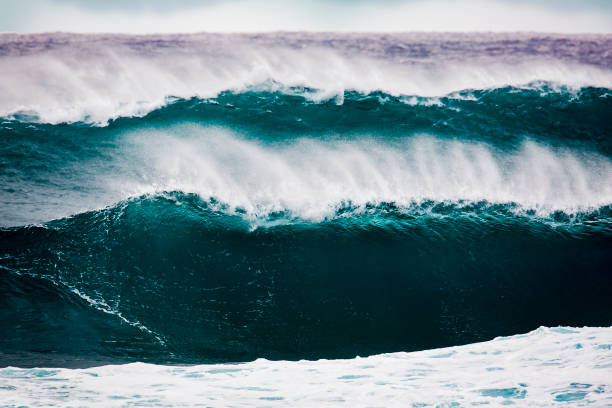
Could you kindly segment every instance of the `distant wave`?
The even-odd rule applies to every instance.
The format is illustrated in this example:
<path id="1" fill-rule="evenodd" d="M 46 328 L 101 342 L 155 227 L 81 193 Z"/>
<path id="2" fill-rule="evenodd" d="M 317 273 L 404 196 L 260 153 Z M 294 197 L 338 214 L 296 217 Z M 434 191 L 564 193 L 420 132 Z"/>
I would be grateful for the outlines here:
<path id="1" fill-rule="evenodd" d="M 22 109 L 6 115 L 3 122 L 15 126 L 19 124 L 66 124 L 102 126 L 142 122 L 175 122 L 183 120 L 234 124 L 253 127 L 264 127 L 269 131 L 318 132 L 363 129 L 385 131 L 396 129 L 413 130 L 436 127 L 439 132 L 447 128 L 456 131 L 468 130 L 472 132 L 478 128 L 495 125 L 501 130 L 515 129 L 531 133 L 539 131 L 545 136 L 553 131 L 577 126 L 577 119 L 582 127 L 590 125 L 591 132 L 606 123 L 605 117 L 612 109 L 612 91 L 607 88 L 584 87 L 575 89 L 544 81 L 536 81 L 518 87 L 508 86 L 500 88 L 463 90 L 442 96 L 428 97 L 409 95 L 393 95 L 378 91 L 365 94 L 354 91 L 347 91 L 321 99 L 313 99 L 319 90 L 301 87 L 285 87 L 274 82 L 237 91 L 224 91 L 211 98 L 190 97 L 186 99 L 173 96 L 165 97 L 158 107 L 150 107 L 127 114 L 110 117 L 100 122 L 93 122 L 91 116 L 84 116 L 68 122 L 46 122 L 39 111 Z M 546 115 L 551 123 L 541 122 L 541 115 Z M 575 131 L 573 137 L 580 136 Z"/>
<path id="2" fill-rule="evenodd" d="M 612 88 L 612 63 L 607 52 L 612 41 L 610 36 L 550 36 L 514 34 L 480 36 L 464 35 L 411 35 L 288 34 L 229 35 L 203 34 L 198 35 L 138 36 L 56 34 L 38 35 L 0 35 L 0 116 L 9 117 L 16 114 L 33 113 L 43 123 L 82 122 L 102 124 L 113 118 L 143 115 L 166 104 L 167 97 L 190 98 L 212 98 L 224 91 L 240 92 L 250 89 L 273 91 L 298 87 L 314 90 L 303 95 L 316 101 L 334 98 L 340 101 L 347 90 L 367 94 L 378 91 L 394 96 L 437 97 L 468 89 L 493 89 L 508 86 L 523 86 L 539 80 L 574 89 L 586 87 Z"/>
<path id="3" fill-rule="evenodd" d="M 612 185 L 608 182 L 612 169 L 612 159 L 595 153 L 552 148 L 527 140 L 513 150 L 498 151 L 492 145 L 422 136 L 396 141 L 379 141 L 373 138 L 331 141 L 304 139 L 271 145 L 242 139 L 220 129 L 205 129 L 184 125 L 167 131 L 136 133 L 131 141 L 141 156 L 130 156 L 137 163 L 148 164 L 144 171 L 152 181 L 124 178 L 123 189 L 130 189 L 138 194 L 165 191 L 180 191 L 194 193 L 205 199 L 211 197 L 254 216 L 286 211 L 296 217 L 317 220 L 333 214 L 336 208 L 346 203 L 359 207 L 369 204 L 390 203 L 400 206 L 409 206 L 426 201 L 441 202 L 470 202 L 511 203 L 544 217 L 558 210 L 570 214 L 593 210 L 612 204 Z"/>
<path id="4" fill-rule="evenodd" d="M 367 136 L 331 139 L 303 138 L 287 140 L 251 140 L 224 128 L 183 124 L 157 128 L 147 127 L 114 133 L 106 142 L 84 135 L 79 136 L 82 143 L 75 145 L 75 136 L 49 138 L 43 131 L 39 151 L 31 158 L 39 164 L 21 169 L 6 181 L 11 189 L 22 191 L 19 201 L 5 201 L 3 208 L 5 226 L 45 221 L 104 206 L 135 196 L 177 191 L 197 194 L 204 200 L 212 198 L 228 206 L 229 211 L 243 211 L 246 218 L 257 219 L 281 212 L 289 217 L 317 221 L 333 216 L 338 209 L 346 206 L 358 208 L 383 203 L 409 208 L 424 202 L 512 204 L 516 211 L 543 217 L 559 212 L 569 215 L 595 211 L 612 203 L 612 159 L 594 151 L 550 146 L 527 139 L 510 146 L 422 135 L 398 139 Z M 54 165 L 59 154 L 64 159 L 59 173 Z M 20 156 L 19 147 L 9 144 L 10 154 Z M 23 146 L 28 151 L 32 150 L 32 141 Z"/>

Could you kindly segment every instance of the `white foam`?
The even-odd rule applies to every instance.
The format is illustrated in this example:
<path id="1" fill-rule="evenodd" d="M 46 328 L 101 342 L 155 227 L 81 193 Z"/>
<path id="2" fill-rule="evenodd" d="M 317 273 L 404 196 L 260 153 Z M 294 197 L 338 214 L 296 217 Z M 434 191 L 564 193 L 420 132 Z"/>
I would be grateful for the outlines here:
<path id="1" fill-rule="evenodd" d="M 343 95 L 344 91 L 353 90 L 365 93 L 380 91 L 393 95 L 411 95 L 435 97 L 466 89 L 486 89 L 507 86 L 521 86 L 536 81 L 547 81 L 570 87 L 595 86 L 612 88 L 612 70 L 579 62 L 576 57 L 562 59 L 551 55 L 548 48 L 533 55 L 516 55 L 514 48 L 503 49 L 504 44 L 493 43 L 492 47 L 501 47 L 501 55 L 490 55 L 478 41 L 489 38 L 481 35 L 473 44 L 462 37 L 444 38 L 437 42 L 430 39 L 415 38 L 413 44 L 435 54 L 430 57 L 399 57 L 385 54 L 385 50 L 395 44 L 373 34 L 370 38 L 375 45 L 366 48 L 363 44 L 370 40 L 345 36 L 316 39 L 301 44 L 293 38 L 268 36 L 261 39 L 244 36 L 137 37 L 132 40 L 110 36 L 72 37 L 58 35 L 48 37 L 18 37 L 28 45 L 23 50 L 16 45 L 17 51 L 0 56 L 0 116 L 7 117 L 20 112 L 33 112 L 40 121 L 52 123 L 81 121 L 103 124 L 109 119 L 124 116 L 142 115 L 165 104 L 167 96 L 210 98 L 225 90 L 241 91 L 254 87 L 269 88 L 271 83 L 281 87 L 307 87 L 318 91 L 307 96 L 319 100 Z M 442 51 L 439 44 L 460 39 L 462 50 L 453 50 L 457 43 Z M 0 38 L 8 48 L 16 44 L 9 35 Z M 407 40 L 400 37 L 397 42 L 405 46 Z M 577 45 L 567 53 L 575 53 Z"/>
<path id="2" fill-rule="evenodd" d="M 127 159 L 122 175 L 109 181 L 110 186 L 121 189 L 123 196 L 170 191 L 180 191 L 199 194 L 205 201 L 212 197 L 236 209 L 245 210 L 248 216 L 259 217 L 275 212 L 288 212 L 293 216 L 317 221 L 334 215 L 337 208 L 347 204 L 359 207 L 367 204 L 392 203 L 406 207 L 426 201 L 458 203 L 465 202 L 513 203 L 544 217 L 558 210 L 569 214 L 594 210 L 612 203 L 612 159 L 598 154 L 550 147 L 527 139 L 514 150 L 502 151 L 484 143 L 442 139 L 424 135 L 395 141 L 355 136 L 348 140 L 329 140 L 301 139 L 270 144 L 245 139 L 226 129 L 204 127 L 197 125 L 180 125 L 164 130 L 143 130 L 125 137 L 126 143 L 122 151 Z"/>
<path id="3" fill-rule="evenodd" d="M 53 177 L 53 182 L 41 187 L 37 180 L 20 182 L 21 200 L 6 200 L 0 211 L 3 224 L 13 226 L 44 222 L 91 210 L 98 210 L 135 197 L 178 191 L 197 194 L 203 200 L 216 199 L 231 213 L 239 212 L 253 226 L 268 222 L 269 215 L 281 212 L 285 221 L 295 218 L 317 222 L 337 215 L 339 209 L 350 207 L 358 212 L 370 205 L 391 203 L 408 211 L 430 202 L 462 206 L 473 203 L 512 204 L 508 208 L 520 215 L 532 215 L 545 221 L 559 211 L 571 216 L 588 214 L 612 204 L 612 158 L 588 150 L 550 146 L 527 139 L 512 148 L 501 148 L 481 142 L 442 138 L 426 135 L 379 139 L 374 136 L 351 135 L 340 138 L 329 137 L 320 139 L 306 138 L 264 143 L 260 140 L 245 137 L 227 128 L 207 127 L 195 124 L 184 124 L 157 128 L 143 128 L 118 134 L 114 149 L 106 150 L 104 166 L 97 159 L 74 162 L 70 171 Z"/>
<path id="4" fill-rule="evenodd" d="M 149 329 L 137 320 L 133 321 L 125 318 L 121 312 L 113 308 L 105 301 L 101 298 L 95 299 L 82 292 L 68 284 L 62 283 L 62 284 L 70 289 L 70 291 L 88 303 L 93 308 L 104 313 L 115 316 L 117 318 L 122 322 L 138 329 L 147 334 L 152 336 L 162 345 L 166 345 L 165 341 L 160 336 Z M 53 281 L 50 281 L 54 284 L 58 284 Z"/>
<path id="5" fill-rule="evenodd" d="M 566 406 L 607 406 L 612 400 L 612 328 L 542 328 L 526 334 L 500 338 L 487 342 L 420 352 L 387 354 L 343 360 L 291 361 L 270 361 L 262 359 L 247 363 L 188 366 L 169 366 L 138 363 L 123 365 L 113 365 L 84 369 L 0 369 L 0 401 L 7 406 L 59 406 L 74 405 L 96 407 L 150 405 L 163 406 L 194 406 L 198 404 L 213 407 L 243 406 L 258 407 L 325 407 L 332 406 L 365 407 L 382 406 L 386 407 L 431 406 L 446 407 L 479 405 L 494 406 L 512 405 L 535 407 Z"/>

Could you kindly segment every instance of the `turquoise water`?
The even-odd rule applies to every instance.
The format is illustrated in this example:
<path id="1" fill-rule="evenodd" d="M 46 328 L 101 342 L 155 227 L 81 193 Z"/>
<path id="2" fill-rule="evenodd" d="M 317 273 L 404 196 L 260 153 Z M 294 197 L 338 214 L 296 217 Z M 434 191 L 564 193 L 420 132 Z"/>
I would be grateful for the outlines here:
<path id="1" fill-rule="evenodd" d="M 49 35 L 18 36 L 1 35 L 0 160 L 0 363 L 8 367 L 85 367 L 116 363 L 194 364 L 270 360 L 333 359 L 462 345 L 530 331 L 541 326 L 609 326 L 612 294 L 612 140 L 610 36 L 556 36 L 502 35 L 363 36 L 320 34 L 157 37 Z M 480 397 L 520 400 L 531 394 L 515 384 L 478 390 Z M 589 391 L 572 390 L 555 394 L 555 401 L 581 401 Z M 344 372 L 341 381 L 363 378 Z"/>

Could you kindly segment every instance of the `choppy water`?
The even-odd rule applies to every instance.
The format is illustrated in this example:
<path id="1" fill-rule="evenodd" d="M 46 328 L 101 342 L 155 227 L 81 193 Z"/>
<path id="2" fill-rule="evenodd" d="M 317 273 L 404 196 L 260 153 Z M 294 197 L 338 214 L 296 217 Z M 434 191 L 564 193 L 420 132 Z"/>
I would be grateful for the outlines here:
<path id="1" fill-rule="evenodd" d="M 470 345 L 451 350 L 464 356 L 430 362 L 429 356 L 439 352 L 402 353 L 487 341 L 498 336 L 520 335 L 540 327 L 612 325 L 612 38 L 609 35 L 397 34 L 398 35 L 300 34 L 143 36 L 61 34 L 0 35 L 0 365 L 59 369 L 2 369 L 7 405 L 34 404 L 40 383 L 52 379 L 67 382 L 45 397 L 63 405 L 62 396 L 82 400 L 84 405 L 193 402 L 196 393 L 165 394 L 154 384 L 174 384 L 165 390 L 226 383 L 215 406 L 251 398 L 270 404 L 310 405 L 314 396 L 298 397 L 288 389 L 296 385 L 288 380 L 274 392 L 245 393 L 231 381 L 262 383 L 293 370 L 308 377 L 309 384 L 329 383 L 331 398 L 354 401 L 346 395 L 358 386 L 365 404 L 389 406 L 384 396 L 401 397 L 400 402 L 458 404 L 517 401 L 543 406 L 563 402 L 603 404 L 609 398 L 609 329 L 541 329 L 526 336 Z M 485 369 L 504 364 L 491 351 L 485 359 L 466 351 L 509 345 L 505 376 Z M 389 378 L 394 371 L 427 363 L 433 371 L 406 378 Z M 142 381 L 151 394 L 126 395 L 131 381 L 151 372 Z M 109 401 L 106 381 L 117 381 L 126 391 Z M 207 385 L 207 372 L 227 366 L 238 374 L 224 374 Z M 585 377 L 563 374 L 571 362 Z M 534 392 L 531 369 L 543 373 Z M 466 370 L 475 374 L 471 382 L 456 380 Z M 592 345 L 588 354 L 566 341 Z M 171 367 L 162 364 L 216 364 L 215 366 Z M 82 399 L 89 386 L 97 389 L 91 400 Z M 374 365 L 376 375 L 364 374 L 363 364 Z M 235 367 L 229 363 L 259 360 Z"/>

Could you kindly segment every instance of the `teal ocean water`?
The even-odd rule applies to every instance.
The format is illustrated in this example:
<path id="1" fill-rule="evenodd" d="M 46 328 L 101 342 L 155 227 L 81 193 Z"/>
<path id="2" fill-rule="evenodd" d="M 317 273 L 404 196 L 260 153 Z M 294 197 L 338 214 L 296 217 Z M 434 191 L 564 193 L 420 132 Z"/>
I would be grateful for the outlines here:
<path id="1" fill-rule="evenodd" d="M 610 389 L 597 371 L 609 367 L 612 315 L 612 37 L 515 34 L 422 34 L 374 35 L 286 33 L 282 34 L 142 36 L 55 34 L 0 36 L 0 356 L 0 376 L 9 404 L 30 404 L 38 377 L 67 376 L 68 383 L 84 385 L 79 375 L 106 376 L 108 369 L 126 378 L 142 371 L 163 370 L 146 381 L 172 381 L 176 365 L 211 364 L 185 370 L 197 376 L 243 361 L 236 370 L 298 370 L 301 358 L 323 373 L 348 364 L 341 381 L 368 378 L 361 364 L 385 365 L 388 358 L 421 365 L 417 351 L 457 346 L 461 355 L 498 336 L 510 336 L 508 355 L 524 358 L 517 372 L 528 373 L 530 358 L 554 359 L 555 344 L 565 344 L 559 358 L 583 374 L 535 393 L 527 385 L 495 383 L 480 388 L 457 382 L 458 394 L 440 394 L 438 402 L 456 402 L 468 394 L 480 400 L 540 403 L 603 403 Z M 453 359 L 456 370 L 485 370 L 485 360 Z M 286 395 L 263 394 L 265 404 L 299 403 Z M 579 329 L 541 329 L 528 335 L 533 347 L 520 336 L 542 326 L 603 327 Z M 589 353 L 576 355 L 577 345 L 590 342 Z M 377 371 L 372 381 L 394 382 Z M 59 367 L 44 374 L 31 367 Z M 341 359 L 329 367 L 317 359 Z"/>

